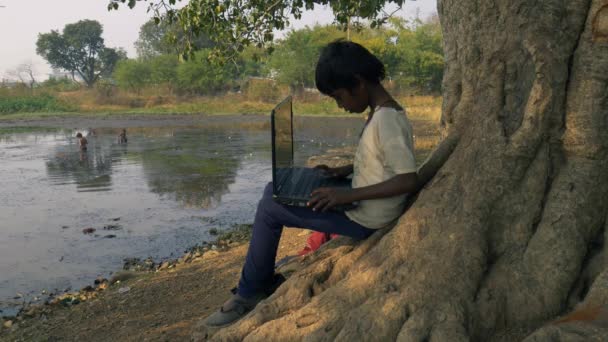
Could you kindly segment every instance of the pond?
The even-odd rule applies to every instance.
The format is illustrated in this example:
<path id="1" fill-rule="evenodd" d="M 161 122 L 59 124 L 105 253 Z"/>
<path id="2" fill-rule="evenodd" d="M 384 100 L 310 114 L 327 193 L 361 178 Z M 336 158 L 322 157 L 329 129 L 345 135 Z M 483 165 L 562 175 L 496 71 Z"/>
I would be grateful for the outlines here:
<path id="1" fill-rule="evenodd" d="M 211 122 L 183 125 L 145 125 L 127 128 L 128 144 L 119 144 L 116 139 L 121 129 L 116 127 L 102 127 L 4 129 L 0 131 L 0 272 L 0 315 L 12 315 L 20 302 L 33 301 L 42 292 L 59 292 L 89 285 L 98 276 L 106 276 L 121 268 L 124 257 L 152 257 L 156 260 L 179 257 L 189 247 L 214 238 L 208 233 L 211 228 L 226 229 L 238 224 L 252 223 L 254 212 L 263 188 L 271 179 L 271 159 L 268 117 L 247 117 L 236 119 L 228 117 Z M 354 145 L 363 126 L 361 118 L 303 118 L 295 121 L 295 160 L 303 166 L 308 157 L 321 153 L 330 148 Z M 80 152 L 75 136 L 78 131 L 86 135 L 90 146 L 86 153 Z M 83 234 L 88 227 L 95 229 L 93 233 Z"/>

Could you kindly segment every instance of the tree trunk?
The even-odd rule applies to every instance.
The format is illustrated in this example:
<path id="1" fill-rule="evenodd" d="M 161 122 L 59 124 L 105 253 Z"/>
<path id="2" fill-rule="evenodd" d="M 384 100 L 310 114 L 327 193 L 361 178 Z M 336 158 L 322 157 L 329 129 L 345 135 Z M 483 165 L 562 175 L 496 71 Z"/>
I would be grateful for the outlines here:
<path id="1" fill-rule="evenodd" d="M 214 340 L 278 340 L 363 341 L 367 340 L 432 341 L 512 341 L 527 338 L 531 341 L 608 339 L 608 321 L 601 325 L 602 314 L 591 315 L 591 322 L 575 319 L 555 321 L 560 315 L 589 306 L 600 307 L 595 312 L 606 314 L 608 302 L 608 270 L 604 249 L 608 208 L 608 0 L 483 1 L 479 0 L 439 0 L 438 7 L 444 34 L 446 61 L 442 123 L 450 148 L 439 149 L 448 159 L 440 168 L 392 230 L 380 231 L 360 244 L 342 237 L 303 261 L 301 267 L 275 294 L 236 324 L 215 333 Z"/>

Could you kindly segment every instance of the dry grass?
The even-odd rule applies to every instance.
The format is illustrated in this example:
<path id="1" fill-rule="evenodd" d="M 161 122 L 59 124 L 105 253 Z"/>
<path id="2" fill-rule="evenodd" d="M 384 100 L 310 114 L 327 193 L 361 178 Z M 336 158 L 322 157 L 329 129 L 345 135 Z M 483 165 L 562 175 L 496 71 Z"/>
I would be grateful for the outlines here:
<path id="1" fill-rule="evenodd" d="M 271 101 L 251 100 L 257 98 L 246 93 L 230 93 L 219 96 L 187 96 L 165 95 L 171 93 L 167 90 L 145 90 L 138 94 L 128 92 L 115 88 L 108 91 L 100 89 L 85 89 L 76 91 L 57 93 L 57 97 L 72 108 L 76 108 L 75 113 L 91 115 L 116 114 L 268 114 L 278 101 Z M 339 108 L 333 99 L 314 92 L 306 92 L 294 98 L 294 112 L 298 115 L 349 115 Z M 397 100 L 406 106 L 409 117 L 413 120 L 426 120 L 438 123 L 441 113 L 441 97 L 433 96 L 397 96 Z M 9 116 L 29 117 L 42 116 L 42 113 L 29 114 L 25 112 Z M 281 93 L 277 95 L 279 99 L 286 94 Z M 71 113 L 62 113 L 67 115 Z"/>

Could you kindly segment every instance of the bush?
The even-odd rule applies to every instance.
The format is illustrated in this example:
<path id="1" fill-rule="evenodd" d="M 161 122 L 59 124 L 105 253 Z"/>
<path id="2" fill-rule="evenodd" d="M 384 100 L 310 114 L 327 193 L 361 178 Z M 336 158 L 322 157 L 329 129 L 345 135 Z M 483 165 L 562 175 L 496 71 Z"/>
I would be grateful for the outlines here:
<path id="1" fill-rule="evenodd" d="M 79 90 L 81 86 L 79 83 L 69 79 L 65 77 L 61 78 L 50 77 L 49 79 L 41 83 L 40 87 L 46 91 L 59 92 L 66 92 Z"/>
<path id="2" fill-rule="evenodd" d="M 28 96 L 6 97 L 4 96 L 0 97 L 0 113 L 5 114 L 17 113 L 50 112 L 59 112 L 74 111 L 74 108 L 53 96 L 48 94 L 41 94 L 43 95 Z"/>
<path id="3" fill-rule="evenodd" d="M 247 80 L 242 88 L 244 93 L 247 100 L 252 101 L 260 101 L 269 103 L 273 103 L 278 101 L 281 95 L 279 87 L 275 81 L 271 79 L 255 78 L 251 78 Z"/>

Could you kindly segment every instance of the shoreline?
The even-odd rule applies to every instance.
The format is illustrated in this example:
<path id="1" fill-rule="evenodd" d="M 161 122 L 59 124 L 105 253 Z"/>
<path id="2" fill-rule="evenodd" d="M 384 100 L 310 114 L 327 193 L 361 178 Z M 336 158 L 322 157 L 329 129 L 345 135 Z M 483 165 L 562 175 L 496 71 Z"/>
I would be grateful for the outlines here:
<path id="1" fill-rule="evenodd" d="M 153 273 L 176 268 L 181 265 L 208 259 L 231 249 L 242 245 L 248 242 L 251 236 L 252 224 L 240 224 L 219 233 L 216 228 L 212 229 L 211 235 L 215 235 L 216 239 L 209 241 L 204 241 L 188 247 L 180 257 L 156 260 L 150 256 L 144 259 L 138 258 L 125 258 L 121 269 L 112 272 L 108 278 L 98 277 L 85 286 L 78 290 L 52 291 L 48 292 L 44 290 L 36 300 L 24 301 L 20 304 L 15 303 L 14 309 L 17 313 L 8 315 L 0 314 L 0 319 L 13 321 L 18 320 L 22 317 L 33 317 L 36 313 L 44 311 L 45 306 L 60 305 L 66 307 L 79 304 L 97 296 L 96 292 L 104 291 L 110 286 L 129 279 L 135 278 L 146 273 Z"/>
<path id="2" fill-rule="evenodd" d="M 125 340 L 188 340 L 196 333 L 199 321 L 216 310 L 231 294 L 229 289 L 236 285 L 248 246 L 246 241 L 235 241 L 215 249 L 211 248 L 200 256 L 188 252 L 173 265 L 151 271 L 119 271 L 110 279 L 96 279 L 94 286 L 87 286 L 80 290 L 55 297 L 52 302 L 28 307 L 14 317 L 0 317 L 0 341 L 33 340 L 84 340 L 88 341 Z M 304 246 L 308 230 L 287 228 L 281 239 L 277 259 L 296 254 Z"/>
<path id="3" fill-rule="evenodd" d="M 4 115 L 0 115 L 0 128 L 5 127 L 57 127 L 58 123 L 75 121 L 80 122 L 84 121 L 94 123 L 106 123 L 114 121 L 119 121 L 125 123 L 122 125 L 113 124 L 107 127 L 135 127 L 135 122 L 161 122 L 171 120 L 179 121 L 179 125 L 184 125 L 203 122 L 206 118 L 214 121 L 227 120 L 245 117 L 249 119 L 253 118 L 259 120 L 263 119 L 268 120 L 270 113 L 270 108 L 268 113 L 218 114 L 196 113 L 168 113 L 164 112 L 154 113 L 134 113 L 122 112 L 102 113 L 98 112 L 92 113 L 20 113 Z M 354 118 L 363 117 L 363 114 L 352 114 L 348 113 L 340 114 L 298 114 L 294 113 L 294 118 L 300 117 L 339 118 Z"/>

